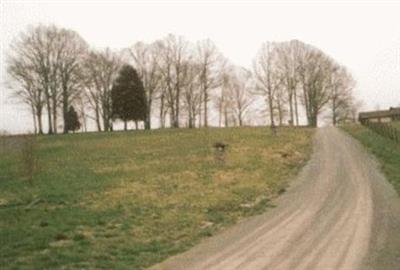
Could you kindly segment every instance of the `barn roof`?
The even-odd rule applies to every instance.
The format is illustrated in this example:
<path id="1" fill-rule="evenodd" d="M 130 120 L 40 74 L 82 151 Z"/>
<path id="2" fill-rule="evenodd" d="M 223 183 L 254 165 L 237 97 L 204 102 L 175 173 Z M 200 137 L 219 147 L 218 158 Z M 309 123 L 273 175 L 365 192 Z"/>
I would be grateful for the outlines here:
<path id="1" fill-rule="evenodd" d="M 381 118 L 397 116 L 400 116 L 400 107 L 392 107 L 388 110 L 381 110 L 364 112 L 360 112 L 359 115 L 359 119 L 366 119 Z"/>

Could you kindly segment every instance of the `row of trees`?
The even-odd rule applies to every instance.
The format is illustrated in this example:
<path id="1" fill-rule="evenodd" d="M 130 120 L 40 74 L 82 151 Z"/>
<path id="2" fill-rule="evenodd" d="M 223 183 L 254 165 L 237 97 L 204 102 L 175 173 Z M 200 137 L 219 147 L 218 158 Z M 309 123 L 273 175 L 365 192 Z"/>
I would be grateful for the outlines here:
<path id="1" fill-rule="evenodd" d="M 43 118 L 47 117 L 48 134 L 58 133 L 59 117 L 62 116 L 63 132 L 68 132 L 68 111 L 72 105 L 76 108 L 84 130 L 88 129 L 88 119 L 93 120 L 98 131 L 111 131 L 115 119 L 121 119 L 127 128 L 127 122 L 133 120 L 136 124 L 143 119 L 146 130 L 154 126 L 152 119 L 158 118 L 158 127 L 208 127 L 210 115 L 217 116 L 219 126 L 242 125 L 248 123 L 249 117 L 263 117 L 268 114 L 271 126 L 287 124 L 299 125 L 304 110 L 309 126 L 317 126 L 318 117 L 325 108 L 330 109 L 333 124 L 351 118 L 357 107 L 353 94 L 354 80 L 347 70 L 317 48 L 298 41 L 264 43 L 255 58 L 252 70 L 232 65 L 218 50 L 210 40 L 203 40 L 194 44 L 179 36 L 171 35 L 150 44 L 139 42 L 130 47 L 119 52 L 114 52 L 109 49 L 94 50 L 74 31 L 53 26 L 40 25 L 29 29 L 21 34 L 12 44 L 7 61 L 8 65 L 9 85 L 17 97 L 31 108 L 35 132 L 43 133 Z M 267 114 L 261 113 L 257 116 L 255 108 L 261 106 L 264 99 Z"/>
<path id="2" fill-rule="evenodd" d="M 254 62 L 253 68 L 256 82 L 256 91 L 265 97 L 269 110 L 270 122 L 273 127 L 276 122 L 276 116 L 281 126 L 285 118 L 289 117 L 289 124 L 299 124 L 299 105 L 303 106 L 305 110 L 308 125 L 316 127 L 318 123 L 318 117 L 323 109 L 329 108 L 333 125 L 336 125 L 339 121 L 343 121 L 356 118 L 356 111 L 361 104 L 354 99 L 353 92 L 355 82 L 349 71 L 320 50 L 310 45 L 305 44 L 296 40 L 288 42 L 272 43 L 266 43 L 262 45 Z"/>

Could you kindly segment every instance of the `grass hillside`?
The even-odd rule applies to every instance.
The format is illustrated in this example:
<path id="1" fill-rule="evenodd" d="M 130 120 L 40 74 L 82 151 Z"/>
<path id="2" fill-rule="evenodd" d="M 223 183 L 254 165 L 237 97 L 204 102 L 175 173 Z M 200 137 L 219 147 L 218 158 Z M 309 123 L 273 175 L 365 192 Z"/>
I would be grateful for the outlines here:
<path id="1" fill-rule="evenodd" d="M 381 164 L 382 170 L 385 174 L 387 178 L 392 184 L 400 195 L 400 144 L 399 144 L 388 138 L 380 135 L 361 125 L 350 125 L 348 126 L 344 126 L 343 129 L 350 133 L 354 137 L 357 139 L 364 145 L 377 157 Z M 400 128 L 397 121 L 394 125 L 396 125 Z"/>
<path id="2" fill-rule="evenodd" d="M 394 121 L 396 122 L 392 122 L 391 125 L 396 128 L 399 129 L 400 129 L 400 121 Z"/>
<path id="3" fill-rule="evenodd" d="M 143 269 L 172 255 L 184 251 L 205 237 L 209 236 L 244 217 L 259 213 L 272 206 L 271 199 L 283 192 L 288 185 L 288 179 L 296 173 L 309 157 L 313 129 L 278 129 L 278 136 L 273 136 L 267 128 L 231 128 L 233 129 L 167 130 L 82 134 L 38 137 L 35 142 L 25 138 L 3 138 L 0 144 L 0 269 Z M 229 144 L 224 162 L 215 160 L 213 145 L 217 140 Z"/>

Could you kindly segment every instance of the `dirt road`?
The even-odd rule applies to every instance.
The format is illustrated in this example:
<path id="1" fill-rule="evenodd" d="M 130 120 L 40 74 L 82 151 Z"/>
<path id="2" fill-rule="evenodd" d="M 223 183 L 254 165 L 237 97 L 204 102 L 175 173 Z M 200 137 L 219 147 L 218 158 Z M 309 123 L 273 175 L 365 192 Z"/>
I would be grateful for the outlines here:
<path id="1" fill-rule="evenodd" d="M 360 144 L 340 130 L 333 128 L 324 128 L 317 131 L 314 147 L 314 153 L 310 161 L 292 185 L 288 192 L 276 201 L 277 207 L 262 215 L 249 219 L 218 235 L 209 239 L 187 252 L 171 258 L 151 269 L 160 270 L 262 270 L 296 270 L 315 270 L 341 269 L 352 270 L 371 269 L 400 270 L 400 199 L 378 170 L 377 162 L 364 150 Z"/>

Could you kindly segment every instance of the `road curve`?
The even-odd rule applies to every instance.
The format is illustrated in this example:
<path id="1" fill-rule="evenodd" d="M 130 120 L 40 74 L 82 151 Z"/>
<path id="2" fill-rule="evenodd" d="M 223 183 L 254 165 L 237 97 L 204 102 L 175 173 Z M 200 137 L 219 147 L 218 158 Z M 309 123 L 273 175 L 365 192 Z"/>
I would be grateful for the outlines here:
<path id="1" fill-rule="evenodd" d="M 400 270 L 400 199 L 378 170 L 377 162 L 352 138 L 336 128 L 318 129 L 314 141 L 314 152 L 309 162 L 303 169 L 286 194 L 276 200 L 277 207 L 264 214 L 244 221 L 220 234 L 205 241 L 187 252 L 169 259 L 151 268 L 155 270 L 303 270 L 334 270 L 338 269 L 353 270 L 375 269 Z"/>

